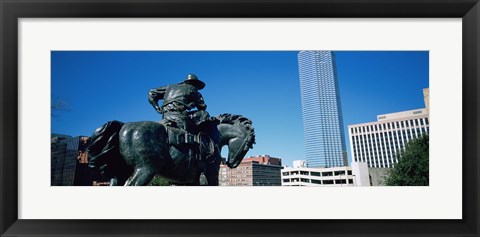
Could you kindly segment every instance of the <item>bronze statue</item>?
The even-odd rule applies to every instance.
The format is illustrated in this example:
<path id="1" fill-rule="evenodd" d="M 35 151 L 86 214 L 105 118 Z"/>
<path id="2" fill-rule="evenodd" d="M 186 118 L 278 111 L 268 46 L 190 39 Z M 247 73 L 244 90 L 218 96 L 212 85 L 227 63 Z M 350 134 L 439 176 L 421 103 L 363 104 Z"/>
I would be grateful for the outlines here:
<path id="1" fill-rule="evenodd" d="M 111 185 L 130 185 L 141 186 L 149 184 L 154 175 L 158 174 L 168 179 L 175 185 L 218 185 L 218 179 L 219 167 L 222 160 L 220 152 L 223 146 L 228 145 L 228 156 L 226 163 L 229 167 L 234 168 L 238 166 L 245 155 L 255 142 L 254 129 L 250 120 L 240 115 L 224 114 L 214 117 L 209 116 L 202 96 L 198 91 L 206 85 L 193 74 L 189 74 L 184 82 L 149 90 L 149 101 L 157 111 L 162 114 L 164 118 L 159 122 L 138 122 L 124 123 L 117 121 L 111 121 L 96 129 L 90 138 L 91 143 L 87 149 L 90 155 L 89 166 L 98 169 L 111 180 Z M 160 99 L 164 99 L 162 106 L 157 105 Z"/>
<path id="2" fill-rule="evenodd" d="M 168 126 L 177 127 L 189 131 L 197 126 L 202 122 L 204 122 L 209 116 L 206 110 L 207 106 L 204 101 L 202 95 L 197 91 L 205 88 L 205 83 L 199 80 L 197 76 L 193 74 L 189 74 L 186 80 L 178 84 L 169 85 L 150 90 L 148 99 L 157 112 L 163 115 L 163 121 L 161 122 Z M 163 99 L 163 103 L 161 107 L 158 104 L 159 99 Z M 189 111 L 196 107 L 198 110 L 194 112 Z"/>

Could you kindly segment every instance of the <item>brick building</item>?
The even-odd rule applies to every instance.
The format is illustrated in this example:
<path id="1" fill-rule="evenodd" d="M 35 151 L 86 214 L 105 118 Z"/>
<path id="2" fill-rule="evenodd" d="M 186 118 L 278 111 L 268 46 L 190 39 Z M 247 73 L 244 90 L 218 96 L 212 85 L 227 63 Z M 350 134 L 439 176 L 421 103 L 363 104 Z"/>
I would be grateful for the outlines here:
<path id="1" fill-rule="evenodd" d="M 263 155 L 261 156 L 249 157 L 242 160 L 241 164 L 236 169 L 230 169 L 227 165 L 223 164 L 220 166 L 219 179 L 219 185 L 222 186 L 281 186 L 281 174 L 280 170 L 282 169 L 280 158 L 275 158 L 268 155 Z"/>

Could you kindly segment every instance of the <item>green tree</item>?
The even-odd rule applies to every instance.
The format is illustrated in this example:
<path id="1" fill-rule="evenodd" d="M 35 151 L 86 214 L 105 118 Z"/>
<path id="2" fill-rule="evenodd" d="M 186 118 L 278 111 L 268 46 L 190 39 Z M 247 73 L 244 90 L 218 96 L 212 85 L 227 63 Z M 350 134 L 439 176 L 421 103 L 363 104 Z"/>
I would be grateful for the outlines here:
<path id="1" fill-rule="evenodd" d="M 148 185 L 149 186 L 170 186 L 172 184 L 169 180 L 162 177 L 158 175 L 156 175 Z"/>
<path id="2" fill-rule="evenodd" d="M 429 186 L 429 138 L 428 134 L 425 134 L 420 137 L 412 140 L 406 145 L 405 150 L 398 154 L 398 163 L 387 174 L 385 182 L 387 186 Z"/>

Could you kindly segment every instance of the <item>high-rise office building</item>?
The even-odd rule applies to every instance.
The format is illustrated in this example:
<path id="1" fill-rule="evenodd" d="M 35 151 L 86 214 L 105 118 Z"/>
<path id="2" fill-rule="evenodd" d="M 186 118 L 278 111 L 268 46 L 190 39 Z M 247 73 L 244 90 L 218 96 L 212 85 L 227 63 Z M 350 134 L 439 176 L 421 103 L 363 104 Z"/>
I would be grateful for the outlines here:
<path id="1" fill-rule="evenodd" d="M 429 116 L 428 112 L 429 108 L 428 98 L 429 91 L 428 88 L 424 90 L 424 95 L 426 108 L 422 109 L 412 110 L 380 115 L 377 116 L 377 121 L 366 123 L 350 125 L 348 127 L 350 142 L 350 147 L 352 154 L 352 162 L 364 162 L 368 164 L 368 167 L 381 168 L 392 168 L 398 162 L 398 158 L 397 154 L 404 149 L 407 143 L 411 140 L 419 137 L 425 133 L 429 134 Z"/>
<path id="2" fill-rule="evenodd" d="M 336 167 L 347 166 L 348 162 L 346 152 L 345 137 L 343 129 L 343 120 L 340 99 L 335 54 L 331 51 L 302 51 L 298 53 L 299 72 L 302 107 L 306 159 L 308 167 Z"/>

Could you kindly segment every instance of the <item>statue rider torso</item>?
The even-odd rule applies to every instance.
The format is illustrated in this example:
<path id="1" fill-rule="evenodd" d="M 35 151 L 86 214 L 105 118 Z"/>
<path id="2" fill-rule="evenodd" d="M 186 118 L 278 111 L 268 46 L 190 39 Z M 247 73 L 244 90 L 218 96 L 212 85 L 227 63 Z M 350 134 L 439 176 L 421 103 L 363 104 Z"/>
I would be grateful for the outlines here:
<path id="1" fill-rule="evenodd" d="M 185 81 L 180 83 L 157 88 L 149 90 L 149 101 L 158 113 L 162 114 L 163 118 L 161 122 L 167 126 L 175 127 L 187 131 L 195 133 L 197 125 L 204 121 L 209 117 L 207 112 L 205 111 L 207 106 L 198 90 L 203 88 L 205 84 L 199 80 L 195 75 L 190 74 Z M 162 106 L 157 105 L 160 99 L 164 100 Z M 197 111 L 191 112 L 193 108 L 197 108 Z"/>

